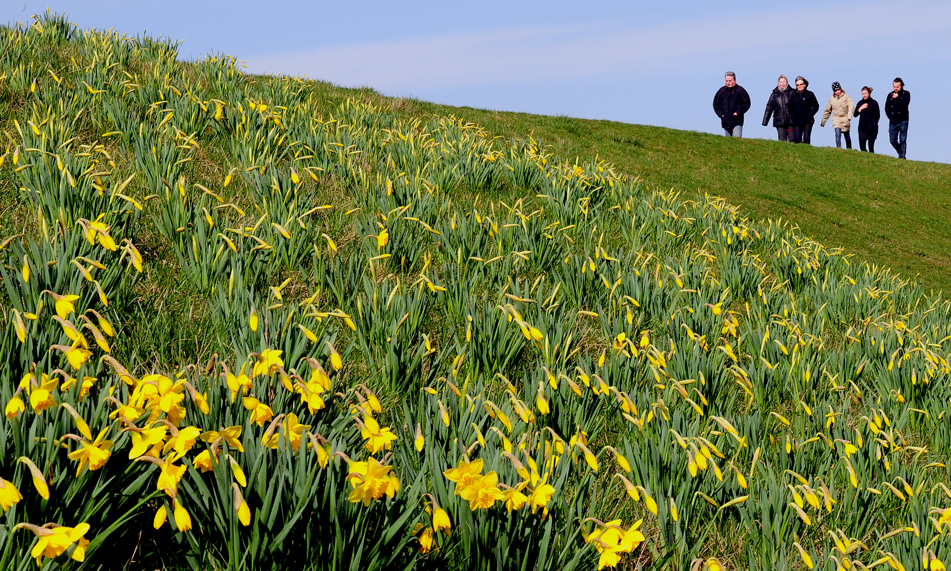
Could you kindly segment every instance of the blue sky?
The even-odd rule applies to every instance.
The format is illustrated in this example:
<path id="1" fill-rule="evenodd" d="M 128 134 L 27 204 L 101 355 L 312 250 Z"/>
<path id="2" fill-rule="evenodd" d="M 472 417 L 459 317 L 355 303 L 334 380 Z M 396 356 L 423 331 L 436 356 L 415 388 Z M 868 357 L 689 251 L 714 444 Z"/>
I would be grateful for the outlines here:
<path id="1" fill-rule="evenodd" d="M 410 97 L 453 105 L 609 120 L 719 133 L 719 122 L 710 105 L 727 69 L 733 70 L 754 101 L 743 135 L 775 139 L 775 129 L 760 126 L 765 104 L 779 74 L 804 75 L 823 106 L 831 94 L 831 81 L 839 81 L 856 101 L 864 84 L 875 88 L 874 98 L 883 103 L 894 76 L 902 76 L 912 97 L 908 158 L 951 163 L 947 94 L 951 93 L 951 3 L 946 0 L 834 1 L 805 0 L 781 4 L 742 0 L 729 2 L 515 1 L 450 2 L 440 1 L 369 2 L 364 0 L 325 2 L 170 1 L 156 2 L 49 0 L 43 3 L 3 1 L 0 21 L 24 21 L 47 7 L 67 14 L 82 27 L 113 28 L 133 35 L 144 31 L 181 40 L 180 57 L 193 60 L 211 52 L 228 53 L 247 63 L 249 72 L 308 76 L 346 86 L 370 86 L 387 95 Z M 814 145 L 834 145 L 831 124 L 813 131 Z M 887 139 L 887 122 L 883 117 L 877 151 L 894 155 Z"/>

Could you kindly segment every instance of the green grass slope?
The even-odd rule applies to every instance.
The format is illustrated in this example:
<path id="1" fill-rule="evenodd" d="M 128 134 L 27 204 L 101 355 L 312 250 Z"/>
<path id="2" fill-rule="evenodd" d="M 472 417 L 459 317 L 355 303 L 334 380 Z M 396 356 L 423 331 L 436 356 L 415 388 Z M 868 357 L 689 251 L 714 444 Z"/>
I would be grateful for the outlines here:
<path id="1" fill-rule="evenodd" d="M 532 134 L 562 157 L 590 160 L 600 156 L 621 171 L 645 180 L 650 186 L 686 194 L 705 193 L 721 196 L 753 219 L 786 219 L 828 247 L 840 247 L 879 266 L 888 267 L 907 278 L 918 278 L 925 287 L 949 291 L 951 282 L 951 165 L 897 160 L 885 138 L 879 140 L 879 156 L 839 149 L 798 146 L 763 140 L 738 140 L 702 133 L 620 123 L 452 107 L 412 101 L 406 106 L 418 113 L 453 113 L 484 126 L 492 134 L 508 137 Z"/>

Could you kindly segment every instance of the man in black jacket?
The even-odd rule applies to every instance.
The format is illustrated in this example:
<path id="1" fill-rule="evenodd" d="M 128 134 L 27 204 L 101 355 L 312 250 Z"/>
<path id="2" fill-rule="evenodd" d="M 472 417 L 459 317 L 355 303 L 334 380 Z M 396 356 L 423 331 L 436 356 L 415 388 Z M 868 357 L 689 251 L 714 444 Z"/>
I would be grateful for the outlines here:
<path id="1" fill-rule="evenodd" d="M 890 142 L 897 152 L 899 159 L 906 159 L 906 142 L 909 114 L 908 109 L 910 101 L 910 93 L 904 89 L 904 83 L 900 77 L 896 77 L 893 83 L 893 93 L 887 97 L 885 105 L 885 112 L 889 120 L 889 132 Z"/>
<path id="2" fill-rule="evenodd" d="M 731 70 L 725 73 L 725 86 L 720 88 L 713 99 L 713 107 L 720 120 L 726 136 L 737 137 L 742 137 L 742 129 L 744 122 L 744 115 L 750 109 L 751 103 L 749 96 L 745 89 L 737 84 L 735 75 Z"/>

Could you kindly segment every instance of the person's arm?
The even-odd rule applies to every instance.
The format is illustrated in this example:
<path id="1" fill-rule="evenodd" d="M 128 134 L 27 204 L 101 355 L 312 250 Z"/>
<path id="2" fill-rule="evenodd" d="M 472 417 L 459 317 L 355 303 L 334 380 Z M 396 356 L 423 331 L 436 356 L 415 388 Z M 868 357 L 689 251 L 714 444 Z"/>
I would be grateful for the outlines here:
<path id="1" fill-rule="evenodd" d="M 773 94 L 771 94 L 767 104 L 764 116 L 762 123 L 763 126 L 767 126 L 771 115 L 772 115 L 774 106 L 774 100 L 775 98 Z"/>
<path id="2" fill-rule="evenodd" d="M 853 113 L 855 106 L 853 101 L 850 96 L 846 95 L 845 97 L 846 97 L 848 108 L 848 112 L 846 113 L 846 117 L 850 117 Z"/>
<path id="3" fill-rule="evenodd" d="M 869 112 L 870 110 L 869 116 L 872 124 L 876 126 L 878 125 L 880 118 L 880 109 L 878 103 L 872 100 L 873 105 L 870 105 Z"/>
<path id="4" fill-rule="evenodd" d="M 751 107 L 751 101 L 749 96 L 745 89 L 741 87 L 738 87 L 737 108 L 737 115 L 742 116 L 746 114 Z"/>
<path id="5" fill-rule="evenodd" d="M 828 102 L 823 114 L 823 117 L 821 122 L 820 127 L 824 127 L 824 126 L 832 113 L 832 106 L 833 100 L 830 98 L 829 102 Z"/>
<path id="6" fill-rule="evenodd" d="M 812 119 L 813 124 L 815 115 L 819 112 L 820 106 L 818 101 L 814 93 L 810 92 L 810 96 L 811 100 L 810 103 L 810 116 Z"/>
<path id="7" fill-rule="evenodd" d="M 721 90 L 718 90 L 714 97 L 713 102 L 713 108 L 718 117 L 722 118 L 725 114 L 722 108 L 722 96 L 721 98 L 722 91 L 722 87 Z"/>

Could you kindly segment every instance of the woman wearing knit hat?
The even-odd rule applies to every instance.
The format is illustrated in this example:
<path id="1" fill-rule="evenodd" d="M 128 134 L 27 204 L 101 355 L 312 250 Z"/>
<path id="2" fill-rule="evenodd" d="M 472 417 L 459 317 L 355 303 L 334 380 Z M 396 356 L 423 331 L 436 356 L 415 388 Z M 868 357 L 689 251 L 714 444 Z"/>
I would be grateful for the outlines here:
<path id="1" fill-rule="evenodd" d="M 837 80 L 832 85 L 833 94 L 826 106 L 820 127 L 824 126 L 831 115 L 835 132 L 836 146 L 841 149 L 841 139 L 844 134 L 846 142 L 847 150 L 852 148 L 850 132 L 849 131 L 854 105 L 851 97 L 846 94 Z"/>

